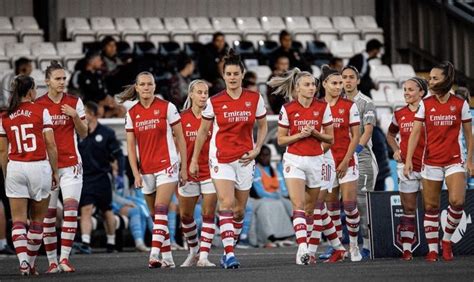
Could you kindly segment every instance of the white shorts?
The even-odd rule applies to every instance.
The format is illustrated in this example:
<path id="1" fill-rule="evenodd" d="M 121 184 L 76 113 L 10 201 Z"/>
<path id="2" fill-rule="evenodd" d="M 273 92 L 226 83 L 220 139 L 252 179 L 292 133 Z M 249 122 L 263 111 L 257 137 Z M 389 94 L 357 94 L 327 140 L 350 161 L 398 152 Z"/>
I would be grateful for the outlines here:
<path id="1" fill-rule="evenodd" d="M 463 164 L 461 163 L 456 163 L 458 164 L 453 164 L 448 166 L 440 167 L 436 166 L 424 165 L 423 166 L 421 174 L 422 178 L 434 181 L 444 181 L 445 177 L 449 177 L 448 176 L 459 172 L 466 173 L 466 169 L 465 169 Z"/>
<path id="2" fill-rule="evenodd" d="M 195 197 L 200 195 L 201 194 L 213 194 L 217 193 L 211 179 L 208 179 L 203 181 L 197 182 L 187 182 L 184 186 L 180 187 L 178 187 L 178 192 L 180 196 L 185 197 Z"/>
<path id="3" fill-rule="evenodd" d="M 284 178 L 296 178 L 305 180 L 307 188 L 318 188 L 322 187 L 322 166 L 324 162 L 324 159 L 322 155 L 316 156 L 300 156 L 289 153 L 285 153 L 283 157 Z"/>
<path id="4" fill-rule="evenodd" d="M 326 154 L 324 158 L 324 162 L 322 165 L 322 183 L 321 190 L 328 190 L 330 194 L 331 193 L 333 186 L 334 181 L 335 183 L 336 175 L 336 169 L 334 160 L 332 157 L 332 155 L 327 157 L 326 158 Z"/>
<path id="5" fill-rule="evenodd" d="M 246 166 L 244 166 L 237 160 L 233 162 L 229 163 L 219 163 L 217 159 L 213 158 L 210 158 L 210 171 L 212 179 L 219 179 L 230 180 L 235 182 L 235 188 L 238 190 L 244 191 L 248 190 L 252 187 L 255 168 L 255 161 L 253 161 Z"/>
<path id="6" fill-rule="evenodd" d="M 179 181 L 179 167 L 177 162 L 175 164 L 166 169 L 163 170 L 156 173 L 142 175 L 143 183 L 143 187 L 142 192 L 145 194 L 151 194 L 155 192 L 157 187 L 164 184 L 171 183 Z"/>
<path id="7" fill-rule="evenodd" d="M 343 178 L 338 178 L 336 177 L 334 181 L 333 187 L 337 187 L 341 184 L 342 184 L 354 181 L 358 181 L 359 177 L 359 170 L 357 165 L 353 165 L 355 166 L 349 166 Z"/>
<path id="8" fill-rule="evenodd" d="M 61 188 L 67 186 L 80 184 L 82 188 L 83 178 L 83 174 L 82 165 L 80 162 L 79 164 L 72 166 L 61 168 L 57 171 L 59 171 L 59 177 L 60 181 L 59 185 Z"/>
<path id="9" fill-rule="evenodd" d="M 397 170 L 399 186 L 399 191 L 402 193 L 413 193 L 417 192 L 422 189 L 421 178 L 422 180 L 421 173 L 419 172 L 414 172 L 416 171 L 411 172 L 411 173 L 408 178 L 403 174 L 404 164 L 402 163 L 398 163 L 397 166 Z"/>
<path id="10" fill-rule="evenodd" d="M 40 201 L 49 197 L 52 185 L 52 172 L 51 167 L 48 161 L 43 160 L 41 161 L 28 162 L 14 161 L 9 161 L 7 165 L 7 173 L 5 183 L 6 196 L 10 198 L 27 198 L 36 201 Z"/>

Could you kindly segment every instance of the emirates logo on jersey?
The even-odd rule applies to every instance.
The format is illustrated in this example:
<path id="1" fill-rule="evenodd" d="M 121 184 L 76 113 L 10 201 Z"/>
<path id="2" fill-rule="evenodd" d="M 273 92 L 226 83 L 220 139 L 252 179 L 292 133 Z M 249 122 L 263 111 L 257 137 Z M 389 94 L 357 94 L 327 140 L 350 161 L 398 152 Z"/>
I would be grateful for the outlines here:
<path id="1" fill-rule="evenodd" d="M 155 109 L 153 113 L 155 114 L 153 115 L 159 115 L 160 114 L 160 110 L 156 109 L 156 111 Z"/>
<path id="2" fill-rule="evenodd" d="M 340 115 L 344 114 L 345 110 L 346 109 L 339 109 L 338 111 Z"/>
<path id="3" fill-rule="evenodd" d="M 450 106 L 450 110 L 451 112 L 455 112 L 456 110 L 456 106 L 452 105 L 454 106 Z"/>
<path id="4" fill-rule="evenodd" d="M 245 102 L 245 106 L 247 107 L 251 107 L 252 103 L 250 101 L 246 101 L 248 102 Z"/>

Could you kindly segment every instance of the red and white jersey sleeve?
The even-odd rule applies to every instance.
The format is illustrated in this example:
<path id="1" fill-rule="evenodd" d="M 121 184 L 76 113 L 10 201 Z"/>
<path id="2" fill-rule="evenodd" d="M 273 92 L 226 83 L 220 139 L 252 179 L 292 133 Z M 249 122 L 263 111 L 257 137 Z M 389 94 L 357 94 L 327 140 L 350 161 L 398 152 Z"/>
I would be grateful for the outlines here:
<path id="1" fill-rule="evenodd" d="M 6 114 L 2 116 L 0 124 L 0 136 L 8 138 L 9 146 L 9 159 L 17 161 L 28 162 L 37 161 L 46 159 L 46 147 L 43 135 L 43 131 L 52 129 L 51 119 L 47 109 L 37 104 L 29 102 L 21 103 L 17 110 L 9 115 Z"/>
<path id="2" fill-rule="evenodd" d="M 353 102 L 347 99 L 340 97 L 333 106 L 330 107 L 332 112 L 334 128 L 334 144 L 330 147 L 337 167 L 343 160 L 346 154 L 348 149 L 351 142 L 351 127 L 356 126 L 360 124 L 360 119 L 358 110 L 357 105 Z M 352 157 L 349 162 L 349 166 L 355 166 L 355 159 Z"/>
<path id="3" fill-rule="evenodd" d="M 239 98 L 233 99 L 225 90 L 214 96 L 209 99 L 205 109 L 203 110 L 202 117 L 207 120 L 213 120 L 213 133 L 210 145 L 210 158 L 217 158 L 218 162 L 223 163 L 230 163 L 239 159 L 246 153 L 254 148 L 253 131 L 253 127 L 257 119 L 264 118 L 266 114 L 263 99 L 259 93 L 245 89 L 244 88 Z"/>
<path id="4" fill-rule="evenodd" d="M 461 137 L 462 123 L 471 122 L 471 116 L 466 101 L 453 95 L 449 94 L 450 95 L 445 103 L 440 103 L 436 96 L 430 96 L 424 99 L 421 103 L 418 111 L 415 116 L 415 120 L 424 122 L 426 130 L 426 147 L 423 160 L 425 164 L 433 166 L 447 166 L 453 164 L 464 162 L 462 151 Z"/>
<path id="5" fill-rule="evenodd" d="M 314 126 L 315 130 L 321 131 L 324 126 L 328 126 L 332 124 L 332 118 L 331 113 L 328 109 L 326 102 L 320 101 L 314 99 L 310 106 L 306 108 L 301 105 L 297 100 L 291 102 L 284 105 L 281 110 L 278 123 L 280 127 L 287 128 L 289 136 L 297 134 L 307 125 Z M 295 155 L 304 156 L 318 156 L 323 154 L 322 146 L 320 141 L 310 135 L 309 137 L 299 140 L 287 146 L 287 152 Z"/>
<path id="6" fill-rule="evenodd" d="M 198 162 L 199 168 L 199 174 L 198 178 L 194 178 L 189 174 L 189 170 L 190 164 L 194 150 L 195 141 L 197 136 L 198 131 L 201 124 L 201 119 L 195 116 L 191 109 L 189 109 L 181 113 L 181 119 L 184 136 L 186 142 L 187 150 L 188 174 L 188 180 L 197 182 L 202 181 L 212 178 L 210 177 L 209 160 L 209 151 L 210 141 L 212 134 L 212 127 L 208 133 L 208 137 L 202 148 L 199 158 Z"/>
<path id="7" fill-rule="evenodd" d="M 176 108 L 173 104 L 156 97 L 149 108 L 144 108 L 139 102 L 130 108 L 127 114 L 125 127 L 127 132 L 132 132 L 135 136 L 138 149 L 138 157 L 140 161 L 140 170 L 142 174 L 150 174 L 159 172 L 170 167 L 178 162 L 178 157 L 171 127 L 181 122 L 181 120 Z"/>
<path id="8" fill-rule="evenodd" d="M 36 100 L 36 103 L 48 109 L 51 116 L 56 144 L 58 152 L 58 168 L 73 166 L 81 162 L 81 157 L 78 150 L 75 126 L 73 119 L 62 112 L 61 107 L 64 105 L 68 105 L 76 110 L 77 113 L 81 120 L 85 120 L 85 115 L 84 106 L 82 100 L 76 96 L 64 93 L 61 99 L 58 103 L 53 102 L 49 97 L 48 94 L 44 95 Z"/>
<path id="9" fill-rule="evenodd" d="M 401 154 L 402 162 L 405 162 L 406 158 L 407 151 L 409 138 L 412 131 L 415 119 L 415 112 L 413 112 L 406 106 L 394 112 L 391 123 L 388 130 L 393 134 L 400 133 L 400 150 Z M 413 171 L 420 172 L 422 167 L 423 157 L 425 145 L 425 132 L 424 127 L 420 133 L 420 138 L 417 146 L 413 155 L 412 161 L 413 165 Z"/>

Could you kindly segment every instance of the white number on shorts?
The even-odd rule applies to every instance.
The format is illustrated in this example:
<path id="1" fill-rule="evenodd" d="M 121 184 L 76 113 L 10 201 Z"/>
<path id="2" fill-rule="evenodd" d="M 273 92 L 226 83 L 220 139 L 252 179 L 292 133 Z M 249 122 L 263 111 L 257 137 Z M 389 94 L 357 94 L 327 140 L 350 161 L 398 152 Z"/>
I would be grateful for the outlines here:
<path id="1" fill-rule="evenodd" d="M 30 152 L 35 151 L 37 147 L 36 142 L 36 138 L 34 134 L 32 133 L 27 133 L 27 129 L 33 128 L 33 124 L 22 124 L 19 129 L 18 126 L 12 126 L 11 129 L 15 134 L 16 144 L 17 142 L 18 153 L 22 153 L 24 149 L 25 152 Z M 31 143 L 31 146 L 28 144 Z M 28 142 L 28 140 L 32 141 Z"/>

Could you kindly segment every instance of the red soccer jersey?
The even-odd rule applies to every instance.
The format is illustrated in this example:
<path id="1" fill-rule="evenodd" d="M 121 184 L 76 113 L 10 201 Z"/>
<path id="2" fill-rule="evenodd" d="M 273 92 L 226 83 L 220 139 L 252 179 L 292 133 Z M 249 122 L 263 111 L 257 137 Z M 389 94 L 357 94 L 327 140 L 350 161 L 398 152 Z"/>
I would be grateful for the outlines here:
<path id="1" fill-rule="evenodd" d="M 351 140 L 351 127 L 355 126 L 360 124 L 360 119 L 358 110 L 357 105 L 353 102 L 347 99 L 340 97 L 335 104 L 336 105 L 330 107 L 333 119 L 334 133 L 334 143 L 331 147 L 331 151 L 333 155 L 336 167 L 342 162 L 348 150 Z M 355 166 L 355 161 L 353 156 L 349 161 L 349 166 Z"/>
<path id="2" fill-rule="evenodd" d="M 189 180 L 197 182 L 205 180 L 210 179 L 209 158 L 209 148 L 212 132 L 212 127 L 210 131 L 209 130 L 208 138 L 204 144 L 201 151 L 198 162 L 199 166 L 199 178 L 193 178 L 189 173 L 189 168 L 194 149 L 195 142 L 197 134 L 199 128 L 201 123 L 201 119 L 195 116 L 191 109 L 189 109 L 181 113 L 181 121 L 187 148 L 188 175 Z"/>
<path id="3" fill-rule="evenodd" d="M 83 103 L 81 99 L 75 96 L 63 92 L 63 95 L 59 103 L 56 103 L 51 100 L 47 94 L 37 99 L 36 103 L 48 109 L 51 116 L 56 144 L 58 152 L 58 168 L 73 166 L 81 162 L 81 158 L 78 150 L 76 134 L 74 123 L 72 118 L 62 113 L 61 109 L 62 105 L 68 105 L 75 109 L 81 120 L 85 120 L 85 113 Z"/>
<path id="4" fill-rule="evenodd" d="M 52 125 L 51 118 L 47 109 L 37 104 L 30 102 L 25 102 L 20 104 L 17 110 L 10 115 L 6 114 L 2 116 L 0 126 L 0 136 L 7 138 L 10 145 L 9 152 L 9 159 L 16 161 L 29 162 L 42 160 L 46 160 L 46 148 L 43 136 L 43 132 L 47 130 L 52 130 Z"/>
<path id="5" fill-rule="evenodd" d="M 450 95 L 446 103 L 440 103 L 435 96 L 430 96 L 426 98 L 420 103 L 420 107 L 415 115 L 415 120 L 421 121 L 425 123 L 426 133 L 425 142 L 426 140 L 426 147 L 423 162 L 428 165 L 435 166 L 447 166 L 453 164 L 464 162 L 462 154 L 460 139 L 461 123 L 471 122 L 471 116 L 469 107 L 466 101 L 453 95 L 449 94 Z"/>
<path id="6" fill-rule="evenodd" d="M 279 117 L 279 126 L 289 129 L 288 135 L 293 135 L 301 132 L 304 127 L 309 124 L 309 125 L 314 126 L 315 130 L 321 131 L 322 127 L 327 126 L 332 124 L 332 117 L 327 103 L 325 102 L 314 99 L 308 108 L 306 108 L 297 101 L 297 99 L 284 105 L 281 110 Z M 316 156 L 324 154 L 320 141 L 313 137 L 307 137 L 291 144 L 287 148 L 287 152 L 293 154 L 301 156 Z"/>
<path id="7" fill-rule="evenodd" d="M 217 158 L 218 162 L 223 163 L 230 163 L 239 159 L 247 152 L 254 148 L 253 133 L 253 127 L 256 120 L 265 117 L 266 111 L 263 99 L 259 93 L 244 89 L 238 99 L 234 99 L 224 90 L 218 94 L 208 99 L 206 107 L 202 114 L 203 118 L 209 120 L 213 119 L 213 133 L 210 145 L 210 158 Z"/>
<path id="8" fill-rule="evenodd" d="M 140 102 L 129 109 L 126 116 L 126 131 L 134 133 L 136 139 L 138 150 L 138 156 L 140 160 L 140 172 L 143 174 L 150 174 L 159 172 L 170 167 L 178 162 L 178 157 L 171 127 L 180 122 L 180 116 L 175 106 L 171 103 L 155 97 L 149 108 L 144 108 Z"/>
<path id="9" fill-rule="evenodd" d="M 415 113 L 410 110 L 408 106 L 396 110 L 393 115 L 392 121 L 389 127 L 389 131 L 394 134 L 400 133 L 400 146 L 401 156 L 403 163 L 405 163 L 408 145 L 409 138 L 412 130 L 415 119 Z M 412 159 L 413 167 L 413 171 L 420 172 L 421 170 L 425 145 L 425 134 L 424 129 L 421 133 L 419 142 L 416 148 Z"/>

